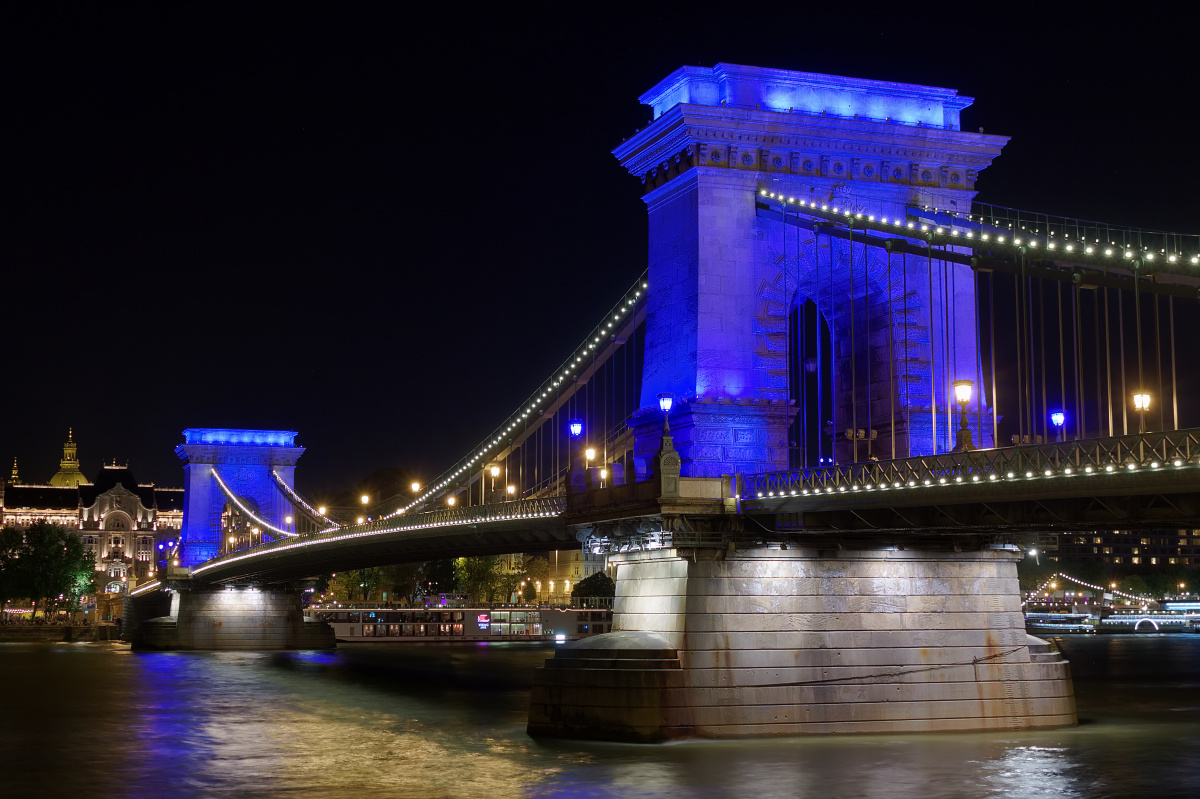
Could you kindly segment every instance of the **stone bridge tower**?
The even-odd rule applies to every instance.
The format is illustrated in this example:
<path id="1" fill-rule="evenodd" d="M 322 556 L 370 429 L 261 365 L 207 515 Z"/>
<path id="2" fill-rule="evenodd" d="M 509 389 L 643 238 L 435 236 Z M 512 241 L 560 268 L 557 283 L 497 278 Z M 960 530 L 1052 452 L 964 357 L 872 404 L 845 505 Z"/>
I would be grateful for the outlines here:
<path id="1" fill-rule="evenodd" d="M 649 217 L 649 288 L 644 374 L 635 453 L 647 460 L 658 445 L 660 421 L 656 396 L 669 391 L 679 398 L 670 418 L 685 477 L 787 469 L 788 427 L 797 411 L 790 398 L 787 325 L 792 309 L 812 299 L 829 328 L 832 344 L 834 430 L 874 428 L 889 445 L 875 450 L 880 458 L 947 450 L 954 445 L 944 421 L 953 404 L 952 379 L 981 375 L 976 343 L 973 272 L 967 266 L 909 258 L 812 232 L 757 213 L 755 195 L 764 190 L 799 199 L 848 205 L 866 214 L 901 218 L 909 206 L 927 206 L 969 212 L 978 175 L 999 153 L 1007 138 L 960 131 L 960 111 L 973 101 L 948 89 L 725 64 L 681 68 L 639 98 L 653 109 L 654 122 L 613 151 L 624 167 L 643 181 Z M 851 459 L 848 440 L 834 449 L 840 462 Z M 897 450 L 889 454 L 894 410 Z M 854 362 L 856 385 L 851 391 L 850 363 Z"/>
<path id="2" fill-rule="evenodd" d="M 180 565 L 190 567 L 216 556 L 221 546 L 221 514 L 227 501 L 212 475 L 214 467 L 235 494 L 244 499 L 267 521 L 283 528 L 291 507 L 271 479 L 270 471 L 275 470 L 287 485 L 293 486 L 295 464 L 304 451 L 303 447 L 294 445 L 295 431 L 206 428 L 189 428 L 183 432 L 186 441 L 174 450 L 184 462 L 185 482 L 185 504 L 182 524 Z"/>

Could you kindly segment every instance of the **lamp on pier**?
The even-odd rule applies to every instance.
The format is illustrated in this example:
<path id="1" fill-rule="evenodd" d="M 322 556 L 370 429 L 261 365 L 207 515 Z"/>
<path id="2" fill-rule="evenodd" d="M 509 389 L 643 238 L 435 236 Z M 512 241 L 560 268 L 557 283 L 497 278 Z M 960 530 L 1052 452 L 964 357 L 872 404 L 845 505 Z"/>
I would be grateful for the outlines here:
<path id="1" fill-rule="evenodd" d="M 453 495 L 447 498 L 447 505 L 450 507 L 454 507 L 456 503 L 456 499 Z"/>
<path id="2" fill-rule="evenodd" d="M 1151 399 L 1150 394 L 1142 390 L 1133 394 L 1133 402 L 1139 416 L 1139 433 L 1145 433 L 1144 417 L 1145 413 L 1150 409 Z"/>
<path id="3" fill-rule="evenodd" d="M 516 490 L 516 486 L 512 485 L 508 485 L 506 489 L 507 494 L 509 499 L 511 500 L 515 498 Z"/>
<path id="4" fill-rule="evenodd" d="M 664 414 L 664 426 L 663 430 L 664 434 L 669 433 L 669 414 L 673 406 L 674 400 L 674 394 L 667 392 L 658 394 L 658 401 L 660 409 Z"/>
<path id="5" fill-rule="evenodd" d="M 1056 411 L 1051 414 L 1050 418 L 1052 423 L 1056 429 L 1056 441 L 1063 441 L 1063 430 L 1065 422 L 1065 413 L 1062 411 Z"/>
<path id="6" fill-rule="evenodd" d="M 568 425 L 571 437 L 577 438 L 583 433 L 583 424 L 581 420 L 576 419 L 572 419 Z"/>
<path id="7" fill-rule="evenodd" d="M 973 386 L 973 380 L 954 380 L 952 384 L 954 390 L 955 400 L 960 406 L 960 420 L 955 451 L 970 451 L 975 449 L 972 440 L 972 436 L 968 424 L 967 407 L 971 399 Z"/>

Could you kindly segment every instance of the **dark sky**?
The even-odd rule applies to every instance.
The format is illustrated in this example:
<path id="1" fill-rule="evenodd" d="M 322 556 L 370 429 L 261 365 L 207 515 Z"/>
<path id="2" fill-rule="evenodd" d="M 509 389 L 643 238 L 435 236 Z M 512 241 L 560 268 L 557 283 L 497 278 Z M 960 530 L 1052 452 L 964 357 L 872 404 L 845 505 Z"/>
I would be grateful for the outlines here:
<path id="1" fill-rule="evenodd" d="M 348 11 L 345 4 L 263 4 L 272 11 L 220 6 L 26 4 L 4 5 L 4 216 L 0 292 L 4 339 L 0 467 L 19 457 L 24 479 L 42 481 L 53 475 L 67 426 L 74 426 L 85 474 L 116 457 L 145 481 L 180 486 L 183 475 L 173 451 L 185 426 L 293 428 L 308 449 L 296 474 L 301 491 L 347 487 L 379 465 L 433 477 L 492 429 L 558 363 L 645 267 L 646 225 L 637 183 L 608 152 L 650 119 L 636 97 L 679 66 L 730 62 L 953 87 L 977 100 L 963 115 L 963 127 L 1014 137 L 979 183 L 981 201 L 1158 229 L 1197 232 L 1195 47 L 1185 20 L 1131 18 L 1133 6 L 1090 5 L 1085 15 L 1045 11 L 1054 4 L 998 5 L 985 12 L 933 5 L 675 4 L 656 12 L 650 5 L 496 5 L 486 12 L 447 2 L 445 15 Z"/>

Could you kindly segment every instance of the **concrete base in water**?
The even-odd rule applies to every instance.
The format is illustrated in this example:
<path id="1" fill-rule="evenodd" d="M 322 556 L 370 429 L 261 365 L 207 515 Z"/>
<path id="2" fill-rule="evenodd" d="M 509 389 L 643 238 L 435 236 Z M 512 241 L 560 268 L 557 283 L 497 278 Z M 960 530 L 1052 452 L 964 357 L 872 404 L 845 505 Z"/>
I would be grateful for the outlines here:
<path id="1" fill-rule="evenodd" d="M 125 638 L 137 649 L 168 650 L 242 650 L 335 648 L 336 644 L 332 627 L 322 620 L 303 617 L 300 591 L 294 589 L 205 587 L 179 591 L 161 592 L 131 599 L 127 604 L 128 619 Z M 169 615 L 157 615 L 164 610 L 169 597 Z"/>
<path id="2" fill-rule="evenodd" d="M 535 674 L 528 728 L 530 735 L 649 742 L 689 737 L 733 737 L 1024 729 L 1075 725 L 1076 719 L 1069 665 L 1047 646 L 1025 634 L 1015 564 L 1018 556 L 1012 552 L 832 551 L 754 549 L 734 552 L 668 549 L 616 555 L 618 579 L 613 633 L 565 645 Z"/>

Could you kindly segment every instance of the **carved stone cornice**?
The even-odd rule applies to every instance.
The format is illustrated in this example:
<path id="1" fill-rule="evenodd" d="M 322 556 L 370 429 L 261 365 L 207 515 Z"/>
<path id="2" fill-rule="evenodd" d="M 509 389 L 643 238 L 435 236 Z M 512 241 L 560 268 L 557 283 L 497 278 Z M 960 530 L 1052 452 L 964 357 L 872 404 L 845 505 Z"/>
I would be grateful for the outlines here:
<path id="1" fill-rule="evenodd" d="M 819 117 L 721 107 L 679 105 L 662 114 L 657 120 L 613 151 L 626 169 L 641 179 L 648 193 L 685 171 L 688 164 L 742 171 L 887 184 L 973 191 L 978 174 L 997 156 L 1008 138 L 949 130 L 834 117 Z"/>
<path id="2" fill-rule="evenodd" d="M 181 444 L 175 448 L 176 455 L 187 464 L 225 464 L 279 466 L 294 466 L 306 448 L 298 446 L 293 447 L 273 446 L 214 444 Z"/>

